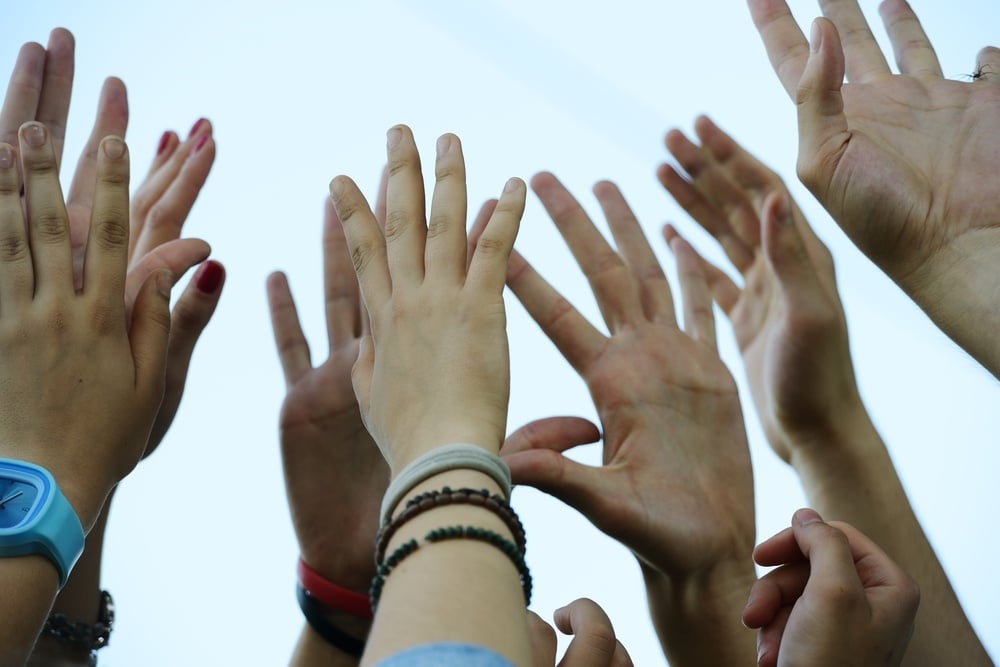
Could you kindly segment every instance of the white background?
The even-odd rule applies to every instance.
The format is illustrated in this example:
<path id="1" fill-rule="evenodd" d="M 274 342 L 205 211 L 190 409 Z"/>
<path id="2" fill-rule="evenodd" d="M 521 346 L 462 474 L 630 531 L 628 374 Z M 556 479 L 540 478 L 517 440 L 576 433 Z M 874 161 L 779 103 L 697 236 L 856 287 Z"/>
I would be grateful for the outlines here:
<path id="1" fill-rule="evenodd" d="M 664 221 L 674 221 L 710 258 L 721 259 L 716 247 L 672 202 L 654 179 L 654 167 L 666 158 L 661 137 L 670 126 L 690 131 L 694 116 L 704 111 L 792 182 L 796 149 L 795 112 L 773 73 L 741 0 L 691 2 L 498 0 L 403 2 L 271 2 L 4 0 L 0 71 L 9 72 L 22 41 L 46 41 L 50 28 L 64 25 L 77 35 L 77 70 L 65 163 L 72 164 L 90 129 L 102 78 L 117 74 L 128 84 L 132 115 L 128 137 L 138 182 L 164 128 L 185 132 L 200 115 L 213 120 L 219 158 L 185 231 L 208 240 L 229 272 L 223 300 L 196 353 L 184 402 L 162 449 L 122 484 L 109 527 L 104 582 L 118 602 L 118 624 L 102 665 L 271 665 L 286 662 L 302 622 L 293 594 L 296 547 L 284 497 L 275 423 L 285 388 L 271 338 L 264 291 L 265 275 L 280 267 L 288 272 L 316 359 L 325 352 L 321 281 L 321 209 L 329 179 L 345 172 L 373 192 L 382 163 L 385 129 L 398 121 L 410 124 L 425 155 L 432 155 L 436 136 L 450 130 L 462 136 L 468 162 L 470 207 L 499 192 L 507 177 L 552 169 L 600 220 L 589 186 L 603 177 L 618 181 L 652 238 Z M 996 381 L 945 338 L 843 235 L 796 181 L 792 188 L 814 226 L 835 253 L 862 393 L 890 449 L 915 506 L 976 628 L 994 656 L 1000 655 L 1000 580 L 996 577 L 1000 455 L 1000 392 Z M 605 607 L 638 666 L 664 663 L 648 619 L 639 570 L 627 552 L 553 499 L 523 488 L 515 497 L 530 538 L 529 561 L 537 582 L 534 609 L 544 616 L 575 597 L 590 596 Z M 513 375 L 510 427 L 553 413 L 596 417 L 584 386 L 513 299 L 509 301 Z M 1000 5 L 995 0 L 913 1 L 950 78 L 970 74 L 979 47 L 999 41 Z M 600 318 L 584 280 L 538 202 L 530 197 L 518 248 L 595 323 Z M 759 540 L 779 530 L 804 501 L 795 477 L 768 449 L 748 401 L 747 416 L 755 469 Z M 719 328 L 723 355 L 749 397 L 727 323 Z M 792 7 L 806 31 L 818 7 L 799 0 Z M 670 274 L 674 265 L 659 238 L 652 239 Z M 862 5 L 883 40 L 874 1 Z M 594 463 L 600 456 L 594 445 L 579 455 Z"/>

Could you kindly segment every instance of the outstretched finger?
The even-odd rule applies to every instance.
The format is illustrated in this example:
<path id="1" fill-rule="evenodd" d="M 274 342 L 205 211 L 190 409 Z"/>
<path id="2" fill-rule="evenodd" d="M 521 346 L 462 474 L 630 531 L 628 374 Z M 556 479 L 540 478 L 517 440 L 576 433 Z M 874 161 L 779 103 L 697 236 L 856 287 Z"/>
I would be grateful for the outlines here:
<path id="1" fill-rule="evenodd" d="M 808 58 L 809 49 L 807 42 L 795 19 L 792 15 L 785 0 L 747 0 L 753 21 L 763 41 L 772 66 L 789 96 L 793 101 Z"/>
<path id="2" fill-rule="evenodd" d="M 638 322 L 643 315 L 639 294 L 630 272 L 620 256 L 609 244 L 571 193 L 550 173 L 543 172 L 535 175 L 531 181 L 532 188 L 543 204 L 588 280 L 606 324 L 612 333 L 623 325 Z"/>
<path id="3" fill-rule="evenodd" d="M 570 364 L 581 374 L 585 375 L 587 370 L 600 353 L 607 339 L 541 276 L 516 250 L 510 256 L 507 283 L 529 314 L 552 341 Z"/>
<path id="4" fill-rule="evenodd" d="M 29 122 L 22 126 L 19 134 L 30 246 L 34 271 L 35 298 L 45 293 L 63 296 L 73 294 L 74 285 L 68 219 L 58 175 L 58 168 L 47 129 L 41 123 Z"/>
<path id="5" fill-rule="evenodd" d="M 473 256 L 475 251 L 475 247 L 478 241 L 486 227 L 495 210 L 498 200 L 494 198 L 484 202 L 476 216 L 468 234 L 466 255 L 468 264 Z M 469 270 L 467 265 L 466 270 Z"/>
<path id="6" fill-rule="evenodd" d="M 835 24 L 841 37 L 846 60 L 846 72 L 849 81 L 853 83 L 866 83 L 891 74 L 888 63 L 874 37 L 857 0 L 819 0 L 823 14 Z"/>
<path id="7" fill-rule="evenodd" d="M 338 176 L 330 182 L 330 191 L 336 212 L 343 225 L 345 235 L 362 296 L 370 313 L 380 308 L 391 296 L 393 283 L 390 276 L 386 240 L 364 196 L 354 182 L 347 176 Z"/>
<path id="8" fill-rule="evenodd" d="M 324 292 L 329 349 L 330 353 L 359 336 L 361 332 L 359 295 L 357 278 L 352 268 L 350 256 L 342 224 L 331 199 L 327 196 L 324 207 L 323 242 Z"/>
<path id="9" fill-rule="evenodd" d="M 29 42 L 20 48 L 6 91 L 0 115 L 0 143 L 6 143 L 14 146 L 18 146 L 18 131 L 21 125 L 29 121 L 35 120 L 43 85 L 46 56 L 46 51 L 39 43 Z"/>
<path id="10" fill-rule="evenodd" d="M 466 285 L 485 290 L 491 293 L 501 294 L 508 273 L 511 256 L 525 206 L 526 186 L 520 178 L 511 178 L 507 182 L 491 216 L 477 242 L 475 251 L 469 263 Z"/>
<path id="11" fill-rule="evenodd" d="M 427 231 L 425 215 L 424 187 L 420 159 L 412 133 L 408 127 L 401 125 L 390 128 L 387 134 L 387 155 L 389 172 L 387 198 L 387 209 L 384 227 L 384 235 L 389 273 L 400 287 L 420 283 L 423 279 L 425 266 L 424 261 Z M 346 224 L 349 220 L 342 213 L 341 218 Z"/>
<path id="12" fill-rule="evenodd" d="M 701 271 L 704 276 L 712 295 L 712 299 L 718 304 L 725 314 L 729 316 L 741 297 L 741 290 L 736 284 L 726 273 L 698 254 L 701 267 Z M 662 234 L 669 247 L 673 252 L 672 242 L 674 238 L 681 236 L 672 225 L 668 224 L 662 228 Z"/>
<path id="13" fill-rule="evenodd" d="M 200 127 L 194 135 L 175 148 L 168 159 L 156 169 L 151 169 L 148 176 L 136 192 L 132 207 L 132 257 L 140 257 L 162 243 L 178 238 L 190 212 L 205 183 L 214 162 L 216 146 L 211 134 L 211 124 L 203 119 Z"/>
<path id="14" fill-rule="evenodd" d="M 702 342 L 713 350 L 717 349 L 715 322 L 711 293 L 706 279 L 702 270 L 703 260 L 694 248 L 678 235 L 671 240 L 671 248 L 677 259 L 677 268 L 679 276 L 683 302 L 685 332 L 693 339 Z"/>
<path id="15" fill-rule="evenodd" d="M 311 369 L 310 351 L 301 327 L 295 304 L 285 274 L 276 271 L 267 278 L 267 292 L 273 332 L 279 358 L 285 376 L 286 384 L 289 388 L 297 383 L 299 379 Z"/>
<path id="16" fill-rule="evenodd" d="M 886 0 L 879 5 L 879 11 L 893 47 L 896 62 L 901 74 L 919 77 L 943 78 L 943 74 L 937 55 L 919 20 L 906 0 Z"/>
<path id="17" fill-rule="evenodd" d="M 661 321 L 676 326 L 676 319 L 671 291 L 665 275 L 634 213 L 615 184 L 608 181 L 596 183 L 593 190 L 603 210 L 618 249 L 639 287 L 640 302 L 645 316 L 651 321 Z"/>
<path id="18" fill-rule="evenodd" d="M 97 179 L 93 210 L 86 249 L 84 269 L 84 289 L 94 299 L 102 303 L 113 313 L 124 312 L 124 300 L 128 259 L 129 220 L 129 157 L 126 143 L 119 137 L 110 136 L 104 139 L 100 144 L 97 168 Z"/>
<path id="19" fill-rule="evenodd" d="M 467 196 L 465 162 L 459 138 L 452 134 L 445 134 L 438 139 L 435 172 L 436 179 L 428 222 L 424 264 L 428 274 L 439 276 L 447 281 L 460 282 L 467 268 L 467 238 L 466 233 L 467 211 Z"/>
<path id="20" fill-rule="evenodd" d="M 602 437 L 597 426 L 585 419 L 576 417 L 552 417 L 533 421 L 517 429 L 506 438 L 501 449 L 501 456 L 534 449 L 546 449 L 561 452 L 580 445 L 594 443 Z"/>
<path id="21" fill-rule="evenodd" d="M 48 127 L 52 135 L 53 146 L 57 161 L 61 165 L 74 73 L 74 58 L 75 42 L 71 32 L 62 28 L 56 28 L 51 32 L 46 51 L 45 67 L 42 89 L 35 118 Z"/>
<path id="22" fill-rule="evenodd" d="M 4 248 L 0 256 L 0 312 L 5 316 L 16 315 L 17 309 L 31 302 L 34 290 L 34 284 L 32 259 L 20 194 L 20 180 L 18 172 L 18 155 L 14 147 L 8 144 L 0 143 L 0 247 Z"/>

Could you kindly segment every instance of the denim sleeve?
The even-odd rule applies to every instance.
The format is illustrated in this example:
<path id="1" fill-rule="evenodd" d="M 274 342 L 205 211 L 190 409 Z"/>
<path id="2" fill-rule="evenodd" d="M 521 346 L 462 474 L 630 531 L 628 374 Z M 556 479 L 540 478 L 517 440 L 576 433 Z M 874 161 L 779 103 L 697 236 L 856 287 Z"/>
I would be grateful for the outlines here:
<path id="1" fill-rule="evenodd" d="M 393 655 L 379 662 L 375 667 L 515 667 L 509 660 L 490 650 L 479 646 L 461 643 L 441 642 L 414 647 Z"/>

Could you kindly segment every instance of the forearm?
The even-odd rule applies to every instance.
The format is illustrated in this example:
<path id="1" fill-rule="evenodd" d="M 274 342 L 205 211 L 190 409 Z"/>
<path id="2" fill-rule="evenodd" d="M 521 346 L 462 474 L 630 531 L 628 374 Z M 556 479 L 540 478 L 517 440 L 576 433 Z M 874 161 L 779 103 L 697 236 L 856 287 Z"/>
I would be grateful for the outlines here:
<path id="1" fill-rule="evenodd" d="M 913 636 L 904 663 L 909 666 L 951 664 L 974 665 L 992 664 L 964 613 L 946 575 L 914 513 L 884 443 L 863 407 L 859 405 L 850 415 L 843 415 L 841 431 L 813 439 L 801 435 L 799 446 L 793 448 L 792 464 L 799 475 L 810 504 L 825 517 L 850 523 L 877 542 L 894 561 L 918 583 L 922 595 Z"/>
<path id="2" fill-rule="evenodd" d="M 665 655 L 672 667 L 682 667 L 686 665 L 756 665 L 756 633 L 746 628 L 741 622 L 741 613 L 747 602 L 749 591 L 756 578 L 752 557 L 749 552 L 745 559 L 717 567 L 712 572 L 688 578 L 684 581 L 673 580 L 646 564 L 641 563 L 651 616 Z"/>
<path id="3" fill-rule="evenodd" d="M 504 553 L 492 545 L 470 539 L 452 540 L 429 544 L 422 539 L 429 530 L 450 526 L 475 526 L 492 531 L 511 541 L 512 536 L 504 523 L 493 513 L 480 508 L 460 505 L 441 507 L 417 516 L 402 527 L 389 543 L 387 553 L 391 553 L 407 540 L 415 539 L 421 546 L 388 574 L 362 664 L 371 664 L 406 649 L 423 644 L 445 641 L 473 644 L 495 651 L 518 665 L 531 665 L 525 600 L 515 567 Z M 490 477 L 471 471 L 454 471 L 436 476 L 414 489 L 414 493 L 449 486 L 453 488 L 487 488 L 491 494 L 500 491 Z"/>
<path id="4" fill-rule="evenodd" d="M 50 612 L 64 614 L 69 620 L 90 623 L 97 623 L 99 609 L 101 568 L 104 538 L 111 498 L 110 495 L 88 537 L 84 551 L 63 588 L 58 594 Z M 74 646 L 43 633 L 39 638 L 27 664 L 31 667 L 88 667 L 91 663 L 89 650 Z"/>
<path id="5" fill-rule="evenodd" d="M 0 618 L 0 667 L 15 667 L 24 665 L 43 625 L 57 591 L 58 575 L 51 562 L 41 555 L 26 556 L 0 559 L 0 597 L 4 602 L 4 613 Z"/>

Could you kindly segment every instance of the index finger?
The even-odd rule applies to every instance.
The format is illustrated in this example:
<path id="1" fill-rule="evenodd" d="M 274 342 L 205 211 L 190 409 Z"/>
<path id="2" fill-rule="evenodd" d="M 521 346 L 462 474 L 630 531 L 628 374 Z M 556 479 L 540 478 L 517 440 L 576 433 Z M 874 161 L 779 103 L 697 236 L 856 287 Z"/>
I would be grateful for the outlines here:
<path id="1" fill-rule="evenodd" d="M 770 61 L 783 86 L 791 99 L 795 100 L 797 89 L 808 59 L 809 49 L 806 39 L 784 0 L 748 0 L 751 16 L 765 46 Z"/>
<path id="2" fill-rule="evenodd" d="M 847 78 L 851 82 L 868 82 L 891 74 L 888 64 L 870 29 L 867 21 L 856 0 L 819 0 L 824 15 L 834 23 L 841 37 L 841 42 L 845 53 Z"/>
<path id="3" fill-rule="evenodd" d="M 943 74 L 936 54 L 916 15 L 905 0 L 887 0 L 880 4 L 879 11 L 893 47 L 896 60 L 900 73 L 917 77 L 927 77 L 942 78 Z"/>
<path id="4" fill-rule="evenodd" d="M 331 199 L 327 196 L 324 211 L 323 238 L 323 256 L 325 299 L 329 348 L 331 352 L 360 335 L 360 310 L 357 278 L 350 265 L 350 256 L 342 224 Z"/>

